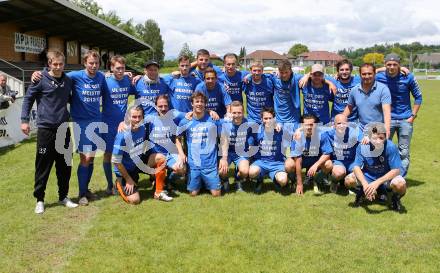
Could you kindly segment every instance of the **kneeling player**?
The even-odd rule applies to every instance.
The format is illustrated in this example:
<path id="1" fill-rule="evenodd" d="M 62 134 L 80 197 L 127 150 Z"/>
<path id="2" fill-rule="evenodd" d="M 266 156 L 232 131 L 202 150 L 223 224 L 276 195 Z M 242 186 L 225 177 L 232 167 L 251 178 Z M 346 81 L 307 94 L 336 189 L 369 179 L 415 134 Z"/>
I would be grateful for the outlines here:
<path id="1" fill-rule="evenodd" d="M 229 180 L 228 175 L 229 165 L 233 162 L 235 166 L 236 173 L 235 177 L 238 191 L 243 191 L 242 184 L 243 180 L 247 179 L 249 171 L 249 160 L 247 154 L 248 146 L 251 135 L 251 129 L 247 124 L 247 119 L 244 118 L 244 109 L 242 103 L 239 101 L 233 101 L 231 107 L 232 121 L 223 123 L 222 126 L 221 138 L 222 156 L 219 163 L 219 171 L 222 181 L 223 189 L 228 192 L 229 188 Z"/>
<path id="2" fill-rule="evenodd" d="M 283 130 L 276 130 L 275 113 L 273 109 L 264 107 L 261 112 L 262 124 L 259 129 L 256 139 L 259 147 L 259 151 L 255 157 L 256 161 L 251 164 L 249 171 L 249 177 L 257 180 L 255 188 L 255 193 L 260 193 L 262 188 L 263 178 L 267 173 L 273 182 L 274 181 L 276 188 L 287 186 L 288 181 L 288 177 L 284 167 L 285 153 L 285 146 L 283 142 Z"/>
<path id="3" fill-rule="evenodd" d="M 378 123 L 370 127 L 371 131 L 369 134 L 370 143 L 365 145 L 358 145 L 356 152 L 356 157 L 353 172 L 346 178 L 345 183 L 347 187 L 353 188 L 357 188 L 356 198 L 354 204 L 355 207 L 360 205 L 364 196 L 371 201 L 375 199 L 377 195 L 382 196 L 386 196 L 387 192 L 392 191 L 392 202 L 391 206 L 393 210 L 401 211 L 402 207 L 400 199 L 406 192 L 406 181 L 400 174 L 402 169 L 402 165 L 398 149 L 394 143 L 386 138 L 386 130 L 384 124 Z"/>
<path id="4" fill-rule="evenodd" d="M 118 133 L 115 139 L 112 160 L 115 166 L 115 173 L 117 178 L 116 187 L 120 195 L 126 203 L 137 204 L 140 202 L 140 197 L 136 187 L 139 177 L 139 164 L 143 164 L 141 157 L 143 153 L 146 133 L 146 129 L 144 125 L 140 125 L 143 119 L 143 108 L 139 106 L 137 107 L 133 107 L 129 110 L 130 128 L 129 130 Z"/>
<path id="5" fill-rule="evenodd" d="M 292 142 L 290 153 L 291 158 L 287 159 L 285 164 L 286 170 L 289 174 L 296 174 L 296 182 L 297 180 L 296 191 L 297 194 L 303 194 L 302 168 L 306 168 L 306 180 L 304 184 L 307 186 L 310 185 L 316 174 L 316 185 L 314 185 L 314 190 L 315 194 L 322 194 L 320 187 L 329 185 L 329 181 L 325 178 L 332 168 L 326 169 L 324 163 L 330 159 L 330 154 L 333 153 L 326 134 L 322 129 L 315 127 L 319 121 L 317 117 L 312 114 L 305 114 L 302 118 L 302 127 L 300 131 L 302 131 L 300 138 L 293 141 Z"/>
<path id="6" fill-rule="evenodd" d="M 185 119 L 180 122 L 181 130 L 185 133 L 188 152 L 188 163 L 190 168 L 189 177 L 189 181 L 187 188 L 192 196 L 196 196 L 199 192 L 204 184 L 206 189 L 210 191 L 213 197 L 221 196 L 220 181 L 217 165 L 217 158 L 218 152 L 217 137 L 218 129 L 220 126 L 218 122 L 214 121 L 206 111 L 206 106 L 208 99 L 202 92 L 194 92 L 191 97 L 191 102 L 193 109 L 193 113 L 192 120 Z"/>

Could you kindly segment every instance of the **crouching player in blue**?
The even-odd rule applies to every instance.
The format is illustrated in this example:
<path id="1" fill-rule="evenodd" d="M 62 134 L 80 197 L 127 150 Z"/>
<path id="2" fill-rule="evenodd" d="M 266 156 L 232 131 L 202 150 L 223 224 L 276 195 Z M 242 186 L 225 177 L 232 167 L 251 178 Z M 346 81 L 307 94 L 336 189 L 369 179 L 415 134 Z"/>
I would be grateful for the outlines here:
<path id="1" fill-rule="evenodd" d="M 326 168 L 324 163 L 329 160 L 332 152 L 332 149 L 324 129 L 316 128 L 319 121 L 317 117 L 312 114 L 305 114 L 302 118 L 302 127 L 300 128 L 301 134 L 300 138 L 292 141 L 290 153 L 291 158 L 287 159 L 285 164 L 286 170 L 289 174 L 296 174 L 296 194 L 303 194 L 303 186 L 310 186 L 316 175 L 316 183 L 314 186 L 314 190 L 315 194 L 322 194 L 321 189 L 322 186 L 328 186 L 329 183 L 326 177 L 331 170 Z M 302 168 L 306 168 L 306 178 L 304 184 L 302 180 Z"/>
<path id="2" fill-rule="evenodd" d="M 331 170 L 331 182 L 330 191 L 336 193 L 338 189 L 340 181 L 343 181 L 347 174 L 351 173 L 353 170 L 355 157 L 360 133 L 357 127 L 356 128 L 348 126 L 348 121 L 346 116 L 342 114 L 337 114 L 334 118 L 334 128 L 326 132 L 329 142 L 332 147 L 331 159 L 325 162 L 325 169 Z"/>
<path id="3" fill-rule="evenodd" d="M 255 193 L 261 193 L 264 175 L 268 174 L 270 178 L 275 184 L 275 188 L 278 190 L 288 184 L 288 177 L 284 167 L 285 153 L 287 146 L 283 140 L 283 130 L 276 130 L 275 113 L 273 109 L 264 107 L 261 111 L 261 116 L 262 122 L 255 140 L 259 147 L 259 151 L 255 156 L 255 160 L 250 167 L 249 172 L 249 177 L 253 179 L 258 179 L 255 188 Z"/>
<path id="4" fill-rule="evenodd" d="M 357 207 L 362 203 L 364 197 L 372 202 L 378 194 L 381 201 L 385 200 L 388 192 L 392 191 L 392 201 L 391 206 L 393 210 L 400 212 L 402 209 L 400 198 L 406 194 L 406 180 L 400 175 L 403 170 L 398 148 L 392 141 L 387 139 L 386 134 L 387 131 L 383 123 L 377 123 L 369 127 L 372 129 L 369 133 L 370 143 L 365 145 L 358 145 L 356 152 L 356 156 L 353 171 L 347 178 L 345 182 L 346 186 L 350 188 L 357 188 L 357 192 L 354 206 Z"/>
<path id="5" fill-rule="evenodd" d="M 243 191 L 242 185 L 242 181 L 248 179 L 249 167 L 249 158 L 248 154 L 249 142 L 251 138 L 252 130 L 249 125 L 246 118 L 244 118 L 244 109 L 243 104 L 239 101 L 233 101 L 231 105 L 232 122 L 225 121 L 222 125 L 221 137 L 220 141 L 221 145 L 221 154 L 222 156 L 219 163 L 219 170 L 222 181 L 223 188 L 226 193 L 229 189 L 229 180 L 228 175 L 229 165 L 233 162 L 235 165 L 235 177 L 238 191 Z"/>
<path id="6" fill-rule="evenodd" d="M 142 122 L 144 114 L 142 107 L 137 106 L 129 109 L 129 116 L 130 126 L 129 130 L 118 133 L 115 140 L 113 149 L 112 162 L 115 166 L 115 173 L 117 178 L 116 187 L 120 195 L 124 201 L 130 204 L 138 204 L 140 201 L 140 197 L 136 185 L 139 179 L 139 175 L 140 171 L 139 167 L 142 163 L 142 155 L 144 151 L 144 147 L 146 142 L 146 129 Z"/>
<path id="7" fill-rule="evenodd" d="M 185 119 L 181 121 L 179 125 L 180 129 L 185 134 L 188 151 L 188 164 L 190 168 L 189 177 L 189 181 L 187 188 L 192 196 L 196 196 L 199 192 L 204 184 L 206 189 L 210 191 L 213 197 L 221 196 L 220 181 L 217 164 L 218 147 L 217 142 L 218 131 L 220 126 L 218 122 L 214 121 L 206 111 L 206 106 L 208 99 L 202 92 L 194 92 L 191 97 L 191 101 L 193 109 L 193 113 L 192 120 Z"/>

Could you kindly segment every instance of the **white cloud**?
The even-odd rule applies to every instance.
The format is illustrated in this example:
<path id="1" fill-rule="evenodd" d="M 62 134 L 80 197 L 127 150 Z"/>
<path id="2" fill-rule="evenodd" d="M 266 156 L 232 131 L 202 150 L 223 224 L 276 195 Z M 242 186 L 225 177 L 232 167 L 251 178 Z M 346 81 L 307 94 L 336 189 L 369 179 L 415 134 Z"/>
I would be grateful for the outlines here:
<path id="1" fill-rule="evenodd" d="M 371 1 L 363 0 L 303 0 L 239 1 L 235 0 L 211 1 L 196 0 L 188 1 L 176 0 L 154 1 L 130 0 L 123 2 L 115 0 L 97 0 L 105 11 L 116 10 L 118 15 L 126 20 L 133 18 L 137 24 L 149 19 L 154 19 L 159 25 L 164 42 L 166 56 L 176 56 L 186 41 L 194 52 L 201 47 L 221 55 L 229 51 L 238 52 L 241 46 L 246 46 L 248 53 L 257 49 L 272 49 L 280 53 L 287 52 L 291 45 L 299 42 L 305 44 L 312 50 L 326 50 L 335 51 L 339 49 L 351 47 L 363 47 L 381 43 L 408 42 L 419 41 L 423 43 L 438 44 L 440 40 L 440 21 L 438 15 L 440 2 L 433 0 L 412 1 L 406 0 Z"/>

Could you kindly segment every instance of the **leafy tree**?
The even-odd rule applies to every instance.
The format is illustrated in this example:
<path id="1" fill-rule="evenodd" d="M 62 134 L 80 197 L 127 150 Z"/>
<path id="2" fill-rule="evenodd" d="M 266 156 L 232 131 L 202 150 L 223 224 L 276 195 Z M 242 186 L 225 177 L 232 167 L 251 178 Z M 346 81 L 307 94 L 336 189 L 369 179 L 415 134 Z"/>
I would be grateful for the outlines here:
<path id="1" fill-rule="evenodd" d="M 102 9 L 95 0 L 71 0 L 72 3 L 77 6 L 82 8 L 88 12 L 96 16 L 97 16 L 102 13 Z"/>
<path id="2" fill-rule="evenodd" d="M 380 53 L 368 53 L 363 57 L 363 61 L 366 63 L 379 64 L 383 64 L 384 62 L 384 55 Z"/>
<path id="3" fill-rule="evenodd" d="M 180 51 L 178 56 L 180 57 L 184 55 L 188 56 L 190 59 L 190 61 L 193 61 L 195 58 L 194 54 L 190 49 L 188 43 L 185 42 L 183 45 L 181 50 Z"/>
<path id="4" fill-rule="evenodd" d="M 298 43 L 296 44 L 295 44 L 289 49 L 288 54 L 289 54 L 294 57 L 296 57 L 300 54 L 304 53 L 305 52 L 309 52 L 308 46 Z"/>
<path id="5" fill-rule="evenodd" d="M 140 38 L 145 42 L 152 46 L 153 50 L 144 51 L 143 53 L 145 60 L 149 60 L 153 59 L 159 62 L 160 65 L 163 65 L 164 57 L 164 53 L 163 49 L 164 45 L 158 24 L 152 19 L 149 19 L 143 23 L 145 24 L 139 24 L 135 27 Z"/>

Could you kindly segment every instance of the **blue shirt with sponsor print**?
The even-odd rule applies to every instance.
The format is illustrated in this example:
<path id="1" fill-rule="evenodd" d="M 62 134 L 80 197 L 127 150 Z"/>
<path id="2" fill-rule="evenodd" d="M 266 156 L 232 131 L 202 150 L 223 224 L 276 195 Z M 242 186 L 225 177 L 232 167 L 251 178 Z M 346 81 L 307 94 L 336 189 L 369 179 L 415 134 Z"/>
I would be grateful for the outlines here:
<path id="1" fill-rule="evenodd" d="M 161 116 L 157 113 L 151 115 L 145 119 L 148 135 L 148 139 L 153 145 L 149 152 L 156 153 L 160 153 L 166 155 L 169 153 L 172 154 L 178 154 L 178 152 L 175 143 L 175 139 L 178 132 L 178 126 L 181 121 L 185 118 L 183 113 L 176 110 L 169 110 L 165 116 Z"/>
<path id="2" fill-rule="evenodd" d="M 146 115 L 156 113 L 155 104 L 156 97 L 160 95 L 167 94 L 169 93 L 169 88 L 166 82 L 163 78 L 159 78 L 159 81 L 154 83 L 147 82 L 147 81 L 143 76 L 136 84 L 136 92 L 135 97 L 137 101 L 141 104 L 144 109 L 144 114 Z"/>
<path id="3" fill-rule="evenodd" d="M 326 77 L 326 79 L 334 83 L 337 89 L 335 96 L 334 94 L 334 99 L 331 114 L 332 119 L 338 114 L 342 114 L 348 102 L 348 99 L 351 91 L 355 86 L 361 82 L 361 80 L 359 76 L 356 75 L 351 77 L 349 83 L 344 83 L 339 80 L 336 80 L 332 77 Z M 354 107 L 352 112 L 348 118 L 348 121 L 352 122 L 356 122 L 358 118 L 357 111 L 357 107 Z"/>
<path id="4" fill-rule="evenodd" d="M 201 82 L 201 83 L 197 85 L 195 90 L 204 93 L 208 98 L 208 102 L 205 109 L 215 111 L 222 119 L 226 113 L 226 106 L 230 105 L 232 101 L 229 95 L 225 90 L 221 84 L 217 82 L 212 90 L 208 90 L 205 82 Z"/>
<path id="5" fill-rule="evenodd" d="M 197 78 L 192 75 L 185 77 L 182 76 L 175 78 L 172 76 L 165 77 L 165 79 L 169 86 L 169 94 L 171 106 L 172 109 L 176 109 L 180 112 L 186 113 L 192 111 L 191 100 L 190 98 L 194 91 L 196 87 L 201 81 Z"/>
<path id="6" fill-rule="evenodd" d="M 284 132 L 283 130 L 277 131 L 274 129 L 270 133 L 265 130 L 263 125 L 261 125 L 257 134 L 255 138 L 256 143 L 255 144 L 259 146 L 259 152 L 255 155 L 255 159 L 263 160 L 270 163 L 275 161 L 280 162 L 284 162 L 286 157 L 285 156 L 285 152 L 288 145 L 290 143 L 287 138 L 283 138 Z"/>
<path id="7" fill-rule="evenodd" d="M 274 107 L 274 102 L 273 98 L 274 94 L 274 85 L 270 77 L 266 75 L 262 75 L 262 79 L 260 83 L 257 84 L 250 79 L 248 83 L 244 85 L 244 92 L 246 95 L 246 102 L 247 116 L 248 120 L 252 122 L 261 123 L 261 110 L 265 107 Z"/>
<path id="8" fill-rule="evenodd" d="M 358 145 L 359 136 L 359 132 L 355 128 L 347 127 L 343 135 L 338 135 L 334 128 L 326 132 L 329 143 L 332 148 L 332 152 L 331 159 L 341 161 L 345 165 L 349 165 L 354 162 L 356 154 L 356 149 Z"/>
<path id="9" fill-rule="evenodd" d="M 246 71 L 236 71 L 236 72 L 233 76 L 229 76 L 226 72 L 218 76 L 218 80 L 220 83 L 224 85 L 225 89 L 230 96 L 232 101 L 238 101 L 243 102 L 243 86 L 244 84 L 243 79 L 250 73 Z"/>
<path id="10" fill-rule="evenodd" d="M 227 137 L 229 145 L 228 150 L 228 156 L 232 158 L 242 157 L 249 158 L 248 152 L 249 146 L 252 142 L 253 138 L 252 129 L 247 121 L 244 117 L 242 123 L 238 125 L 228 120 L 223 120 L 221 124 L 221 136 Z"/>
<path id="11" fill-rule="evenodd" d="M 105 77 L 102 73 L 98 72 L 96 74 L 93 78 L 88 76 L 85 70 L 78 71 L 72 71 L 66 74 L 72 81 L 73 86 L 72 91 L 71 115 L 74 120 L 86 120 L 101 121 L 101 112 L 100 110 L 101 98 L 108 90 Z"/>
<path id="12" fill-rule="evenodd" d="M 144 145 L 146 137 L 146 129 L 144 125 L 142 125 L 135 131 L 124 131 L 117 134 L 115 140 L 112 155 L 112 163 L 122 163 L 125 168 L 129 171 L 134 171 L 137 167 L 142 161 L 140 157 L 144 151 Z M 114 170 L 117 170 L 116 166 Z"/>
<path id="13" fill-rule="evenodd" d="M 371 122 L 384 122 L 384 119 L 382 105 L 385 104 L 391 104 L 391 97 L 390 92 L 387 86 L 379 82 L 375 81 L 371 89 L 366 94 L 362 88 L 361 83 L 354 87 L 350 94 L 347 105 L 356 106 L 358 110 L 358 116 L 360 124 L 364 126 Z"/>
<path id="14" fill-rule="evenodd" d="M 330 155 L 333 151 L 330 142 L 326 133 L 326 130 L 317 128 L 315 132 L 311 137 L 306 137 L 303 132 L 299 140 L 294 140 L 291 142 L 290 157 L 303 157 L 303 165 L 305 161 L 313 163 L 319 160 L 322 155 Z"/>
<path id="15" fill-rule="evenodd" d="M 304 114 L 312 114 L 318 117 L 320 121 L 324 124 L 329 123 L 331 119 L 330 114 L 329 102 L 333 100 L 334 98 L 333 94 L 330 90 L 328 84 L 323 84 L 323 86 L 319 88 L 313 87 L 311 81 L 302 89 L 303 96 L 304 110 Z"/>
<path id="16" fill-rule="evenodd" d="M 135 94 L 135 89 L 127 75 L 120 80 L 118 80 L 112 76 L 107 78 L 106 77 L 107 86 L 109 92 L 104 93 L 102 104 L 102 121 L 112 127 L 118 126 L 124 119 L 127 109 L 128 100 L 128 96 Z"/>
<path id="17" fill-rule="evenodd" d="M 293 74 L 289 81 L 283 81 L 279 78 L 272 75 L 271 76 L 275 86 L 274 91 L 274 105 L 276 116 L 276 121 L 283 124 L 288 123 L 299 124 L 301 115 L 301 110 L 300 93 L 298 83 L 302 76 L 298 74 Z"/>
<path id="18" fill-rule="evenodd" d="M 186 142 L 188 150 L 188 163 L 191 169 L 197 169 L 216 168 L 217 166 L 218 147 L 217 142 L 218 134 L 221 127 L 220 122 L 212 119 L 207 112 L 200 120 L 193 116 L 192 120 L 183 119 L 179 124 L 179 136 L 181 131 L 186 137 Z"/>
<path id="19" fill-rule="evenodd" d="M 197 78 L 201 81 L 204 81 L 204 72 L 203 72 L 196 67 L 197 68 L 191 68 L 190 73 L 191 74 Z M 223 72 L 218 66 L 214 65 L 211 63 L 209 63 L 208 66 L 209 67 L 213 68 L 216 72 L 217 74 L 217 78 L 220 77 L 221 74 L 223 74 Z"/>
<path id="20" fill-rule="evenodd" d="M 422 93 L 420 88 L 416 80 L 412 74 L 404 75 L 400 73 L 394 77 L 389 76 L 386 72 L 381 72 L 376 74 L 376 80 L 384 84 L 389 88 L 391 96 L 391 118 L 396 120 L 407 119 L 411 116 L 412 112 L 410 94 L 414 97 L 414 104 L 419 105 L 422 103 Z"/>
<path id="21" fill-rule="evenodd" d="M 360 145 L 357 147 L 355 161 L 354 165 L 361 168 L 366 179 L 371 182 L 383 176 L 391 170 L 394 169 L 399 169 L 402 175 L 402 165 L 398 148 L 392 141 L 387 139 L 385 143 L 382 151 L 375 151 L 374 147 L 371 143 L 366 145 Z"/>

